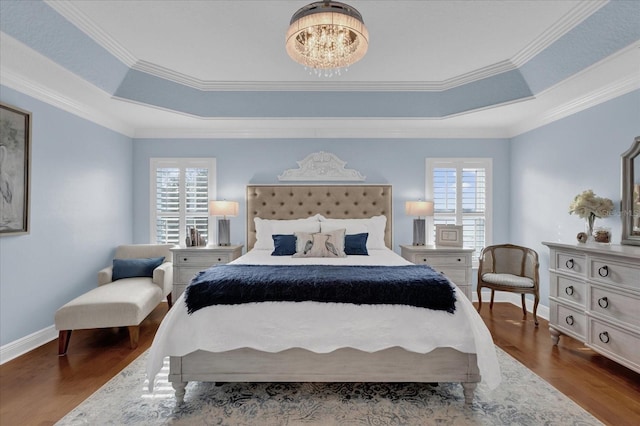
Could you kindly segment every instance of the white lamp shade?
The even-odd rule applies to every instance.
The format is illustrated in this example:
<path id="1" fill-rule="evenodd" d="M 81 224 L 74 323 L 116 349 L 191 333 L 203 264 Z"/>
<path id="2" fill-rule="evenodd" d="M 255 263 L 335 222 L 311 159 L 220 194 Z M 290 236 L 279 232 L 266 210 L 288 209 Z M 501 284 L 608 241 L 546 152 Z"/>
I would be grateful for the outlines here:
<path id="1" fill-rule="evenodd" d="M 409 216 L 433 216 L 434 210 L 434 205 L 433 201 L 407 201 L 405 204 L 405 213 Z"/>
<path id="2" fill-rule="evenodd" d="M 224 201 L 209 200 L 209 216 L 215 216 L 234 217 L 238 215 L 239 206 L 238 202 L 233 201 L 229 201 L 223 200 Z"/>

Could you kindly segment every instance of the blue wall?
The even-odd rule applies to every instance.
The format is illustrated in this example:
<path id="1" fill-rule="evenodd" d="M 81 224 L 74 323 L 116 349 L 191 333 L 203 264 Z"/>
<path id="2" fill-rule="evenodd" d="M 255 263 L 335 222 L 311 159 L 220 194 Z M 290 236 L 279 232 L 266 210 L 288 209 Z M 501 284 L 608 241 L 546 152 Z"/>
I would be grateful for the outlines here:
<path id="1" fill-rule="evenodd" d="M 32 112 L 31 204 L 30 231 L 28 235 L 0 237 L 0 345 L 4 345 L 53 325 L 54 312 L 66 302 L 96 286 L 98 270 L 110 263 L 115 245 L 132 242 L 132 139 L 2 86 L 0 92 L 0 101 Z"/>
<path id="2" fill-rule="evenodd" d="M 567 213 L 569 202 L 579 192 L 591 188 L 599 195 L 611 198 L 617 205 L 620 199 L 620 156 L 640 133 L 640 90 L 508 140 L 498 139 L 361 140 L 357 139 L 256 140 L 131 139 L 2 86 L 0 100 L 33 112 L 31 211 L 31 233 L 23 236 L 4 236 L 0 238 L 0 346 L 52 326 L 54 311 L 68 300 L 96 286 L 96 271 L 110 263 L 115 245 L 129 242 L 144 243 L 149 242 L 149 157 L 190 157 L 209 156 L 217 158 L 218 197 L 239 200 L 241 208 L 240 215 L 232 220 L 232 242 L 245 243 L 244 194 L 247 183 L 277 183 L 277 176 L 311 152 L 324 151 L 335 153 L 352 168 L 367 176 L 366 183 L 388 183 L 394 186 L 394 247 L 412 240 L 411 218 L 404 216 L 404 201 L 424 197 L 425 159 L 429 157 L 493 157 L 494 203 L 494 225 L 493 242 L 511 242 L 531 246 L 541 254 L 542 304 L 548 306 L 548 250 L 540 241 L 574 241 L 575 234 L 583 229 L 582 220 Z M 613 228 L 615 243 L 620 239 L 620 218 L 614 217 L 597 222 Z"/>
<path id="3" fill-rule="evenodd" d="M 366 176 L 366 183 L 387 183 L 392 185 L 394 202 L 393 209 L 394 249 L 399 252 L 398 244 L 410 244 L 412 240 L 412 218 L 404 215 L 404 201 L 424 198 L 425 180 L 425 159 L 429 157 L 487 157 L 493 159 L 494 188 L 494 240 L 504 241 L 508 239 L 509 205 L 509 142 L 505 139 L 462 140 L 454 139 L 430 140 L 356 139 L 257 140 L 205 140 L 143 139 L 134 142 L 134 240 L 139 243 L 149 242 L 150 225 L 149 220 L 149 159 L 153 157 L 215 157 L 217 161 L 217 195 L 219 199 L 237 200 L 240 204 L 239 216 L 231 219 L 231 242 L 244 244 L 246 227 L 245 200 L 245 185 L 250 184 L 269 184 L 278 183 L 277 178 L 284 170 L 298 167 L 296 162 L 314 152 L 322 151 L 331 152 L 347 163 L 345 168 L 354 169 Z"/>
<path id="4" fill-rule="evenodd" d="M 584 219 L 568 214 L 569 204 L 576 195 L 587 189 L 592 189 L 597 195 L 612 199 L 616 208 L 615 215 L 607 218 L 597 219 L 595 225 L 612 227 L 613 243 L 619 243 L 621 238 L 621 221 L 619 215 L 621 187 L 621 154 L 630 148 L 635 137 L 640 136 L 640 91 L 635 91 L 563 119 L 513 138 L 511 142 L 511 181 L 510 236 L 513 243 L 526 245 L 537 250 L 540 256 L 541 286 L 541 303 L 548 306 L 549 282 L 547 271 L 549 263 L 549 249 L 540 242 L 545 241 L 574 243 L 578 232 L 584 231 Z"/>

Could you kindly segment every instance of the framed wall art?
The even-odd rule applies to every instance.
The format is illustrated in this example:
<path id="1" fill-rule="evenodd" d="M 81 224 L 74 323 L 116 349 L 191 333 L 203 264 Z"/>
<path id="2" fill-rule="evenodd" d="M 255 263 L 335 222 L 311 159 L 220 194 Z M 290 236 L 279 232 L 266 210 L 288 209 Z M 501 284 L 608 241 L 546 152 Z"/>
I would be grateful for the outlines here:
<path id="1" fill-rule="evenodd" d="M 448 246 L 463 247 L 463 227 L 459 225 L 453 225 L 435 224 L 436 232 L 436 246 Z"/>
<path id="2" fill-rule="evenodd" d="M 29 233 L 29 199 L 30 177 L 31 137 L 31 113 L 0 102 L 0 236 Z"/>

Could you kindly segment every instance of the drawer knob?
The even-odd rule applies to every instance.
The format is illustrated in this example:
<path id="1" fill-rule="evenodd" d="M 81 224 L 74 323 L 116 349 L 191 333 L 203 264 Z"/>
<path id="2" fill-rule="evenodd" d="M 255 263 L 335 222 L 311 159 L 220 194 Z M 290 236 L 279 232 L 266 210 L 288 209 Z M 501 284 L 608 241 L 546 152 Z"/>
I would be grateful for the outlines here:
<path id="1" fill-rule="evenodd" d="M 565 264 L 568 269 L 573 269 L 574 265 L 574 260 L 572 259 L 568 259 L 570 260 L 567 260 Z"/>
<path id="2" fill-rule="evenodd" d="M 608 299 L 607 297 L 603 297 L 599 299 L 598 300 L 598 304 L 601 308 L 605 309 L 608 308 L 609 304 Z"/>
<path id="3" fill-rule="evenodd" d="M 221 262 L 223 260 L 220 258 L 218 258 L 218 262 Z"/>
<path id="4" fill-rule="evenodd" d="M 463 260 L 460 258 L 458 258 L 457 261 L 460 262 Z"/>
<path id="5" fill-rule="evenodd" d="M 565 293 L 570 296 L 574 294 L 574 288 L 573 286 L 569 286 L 565 288 Z"/>
<path id="6" fill-rule="evenodd" d="M 184 260 L 185 262 L 189 259 L 187 258 L 183 258 L 183 262 Z"/>
<path id="7" fill-rule="evenodd" d="M 604 331 L 606 332 L 603 332 L 599 333 L 599 340 L 603 343 L 609 343 L 610 339 L 608 332 Z"/>
<path id="8" fill-rule="evenodd" d="M 573 326 L 575 322 L 574 318 L 572 315 L 568 315 L 565 320 L 568 325 Z"/>
<path id="9" fill-rule="evenodd" d="M 602 277 L 607 277 L 609 274 L 608 266 L 606 264 L 598 269 L 598 274 Z"/>

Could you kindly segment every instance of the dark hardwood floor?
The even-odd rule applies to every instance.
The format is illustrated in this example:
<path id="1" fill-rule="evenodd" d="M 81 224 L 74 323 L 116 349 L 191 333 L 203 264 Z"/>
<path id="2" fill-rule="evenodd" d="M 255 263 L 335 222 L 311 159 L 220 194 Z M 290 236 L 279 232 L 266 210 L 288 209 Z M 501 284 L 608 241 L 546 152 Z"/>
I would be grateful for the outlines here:
<path id="1" fill-rule="evenodd" d="M 161 304 L 141 325 L 139 347 L 135 350 L 129 349 L 126 329 L 77 330 L 73 333 L 67 357 L 57 357 L 57 341 L 51 342 L 0 366 L 0 424 L 4 426 L 33 425 L 52 425 L 135 359 L 150 346 L 155 332 L 166 312 L 167 304 Z M 558 347 L 552 346 L 546 321 L 542 320 L 536 330 L 529 315 L 527 321 L 522 321 L 520 308 L 507 303 L 496 303 L 492 312 L 484 305 L 481 313 L 497 345 L 576 402 L 604 423 L 613 426 L 640 425 L 640 375 L 602 357 L 571 338 L 562 337 Z"/>

